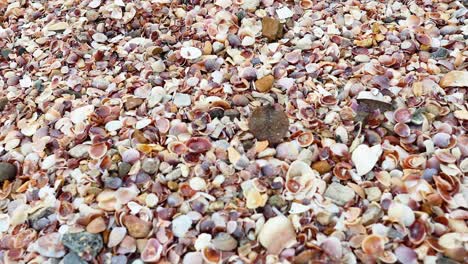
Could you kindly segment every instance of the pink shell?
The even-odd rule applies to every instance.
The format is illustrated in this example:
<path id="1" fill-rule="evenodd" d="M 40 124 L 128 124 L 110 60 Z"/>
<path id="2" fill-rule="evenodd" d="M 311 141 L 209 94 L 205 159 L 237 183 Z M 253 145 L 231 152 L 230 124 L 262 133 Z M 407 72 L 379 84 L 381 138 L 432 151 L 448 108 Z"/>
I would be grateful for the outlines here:
<path id="1" fill-rule="evenodd" d="M 209 139 L 204 137 L 192 137 L 194 138 L 190 138 L 186 143 L 186 147 L 187 146 L 190 152 L 197 153 L 202 153 L 206 152 L 212 148 L 212 145 Z"/>
<path id="2" fill-rule="evenodd" d="M 395 121 L 399 123 L 407 123 L 411 121 L 411 116 L 412 116 L 410 111 L 406 108 L 400 108 L 395 111 L 393 115 Z"/>

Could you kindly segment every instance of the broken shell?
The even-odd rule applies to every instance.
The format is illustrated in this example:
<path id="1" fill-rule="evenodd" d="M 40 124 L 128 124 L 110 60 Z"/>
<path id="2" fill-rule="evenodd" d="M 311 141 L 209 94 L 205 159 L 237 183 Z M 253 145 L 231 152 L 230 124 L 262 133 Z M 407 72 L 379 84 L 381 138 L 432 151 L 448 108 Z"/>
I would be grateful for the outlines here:
<path id="1" fill-rule="evenodd" d="M 258 236 L 258 240 L 267 250 L 271 254 L 279 254 L 283 249 L 291 246 L 296 243 L 296 234 L 293 225 L 287 217 L 281 215 L 269 219 L 263 226 Z"/>
<path id="2" fill-rule="evenodd" d="M 340 240 L 337 238 L 332 236 L 327 238 L 323 241 L 322 242 L 320 246 L 323 250 L 329 256 L 333 259 L 341 259 L 343 254 L 343 248 L 342 248 Z"/>
<path id="3" fill-rule="evenodd" d="M 443 76 L 439 83 L 439 84 L 442 88 L 459 87 L 468 87 L 468 72 L 466 71 L 451 71 L 449 72 Z"/>
<path id="4" fill-rule="evenodd" d="M 299 135 L 298 136 L 296 139 L 301 147 L 306 147 L 311 145 L 314 141 L 314 137 L 312 133 L 313 132 L 304 132 Z"/>
<path id="5" fill-rule="evenodd" d="M 167 147 L 169 151 L 178 155 L 182 155 L 186 153 L 188 150 L 187 146 L 183 143 L 178 141 L 173 141 L 169 143 Z"/>
<path id="6" fill-rule="evenodd" d="M 196 59 L 200 57 L 201 57 L 202 53 L 203 52 L 199 49 L 194 47 L 183 47 L 180 52 L 181 56 L 185 59 Z"/>
<path id="7" fill-rule="evenodd" d="M 290 192 L 300 197 L 304 196 L 307 192 L 312 191 L 311 189 L 313 182 L 316 178 L 316 175 L 309 165 L 302 161 L 296 160 L 290 166 L 286 175 L 286 189 Z"/>
<path id="8" fill-rule="evenodd" d="M 426 236 L 426 223 L 420 218 L 418 218 L 413 224 L 408 227 L 409 232 L 408 235 L 410 240 L 413 244 L 418 245 L 422 243 L 425 240 Z"/>
<path id="9" fill-rule="evenodd" d="M 106 144 L 104 143 L 99 143 L 97 144 L 93 144 L 88 150 L 89 156 L 94 159 L 99 159 L 103 157 L 106 154 L 107 150 L 108 149 Z"/>
<path id="10" fill-rule="evenodd" d="M 106 228 L 107 227 L 105 221 L 102 217 L 98 217 L 91 221 L 86 227 L 86 231 L 90 233 L 96 234 L 104 231 Z"/>
<path id="11" fill-rule="evenodd" d="M 211 149 L 212 147 L 211 143 L 209 139 L 204 137 L 192 137 L 185 143 L 188 148 L 190 152 L 195 153 L 204 153 Z"/>
<path id="12" fill-rule="evenodd" d="M 213 246 L 217 249 L 223 251 L 231 251 L 237 248 L 238 242 L 237 244 L 237 240 L 227 233 L 221 232 L 222 233 L 218 233 L 212 241 Z"/>
<path id="13" fill-rule="evenodd" d="M 141 254 L 141 259 L 145 262 L 157 262 L 161 258 L 161 254 L 163 250 L 163 246 L 160 244 L 158 240 L 154 238 L 150 238 L 147 242 L 145 247 Z"/>
<path id="14" fill-rule="evenodd" d="M 406 108 L 400 108 L 395 111 L 393 115 L 394 119 L 397 123 L 407 123 L 411 121 L 412 115 L 410 111 Z"/>
<path id="15" fill-rule="evenodd" d="M 125 237 L 127 233 L 127 229 L 124 227 L 114 227 L 111 231 L 109 235 L 108 242 L 108 247 L 113 247 L 118 245 Z"/>
<path id="16" fill-rule="evenodd" d="M 446 150 L 439 149 L 435 151 L 435 157 L 440 161 L 446 163 L 455 163 L 457 160 L 457 158 L 448 151 Z"/>
<path id="17" fill-rule="evenodd" d="M 405 138 L 406 137 L 410 136 L 411 131 L 409 126 L 403 123 L 397 123 L 394 127 L 394 132 L 401 137 Z"/>
<path id="18" fill-rule="evenodd" d="M 352 165 L 348 163 L 344 162 L 340 162 L 336 164 L 333 169 L 333 173 L 338 179 L 343 180 L 347 180 L 351 178 L 351 175 L 350 170 L 352 169 Z"/>
<path id="19" fill-rule="evenodd" d="M 202 250 L 203 258 L 207 263 L 214 264 L 219 263 L 221 259 L 221 253 L 218 251 L 210 247 L 207 247 Z"/>
<path id="20" fill-rule="evenodd" d="M 413 211 L 411 208 L 404 204 L 395 201 L 390 204 L 390 206 L 388 210 L 388 215 L 390 219 L 391 220 L 396 221 L 405 226 L 409 226 L 414 223 L 415 219 L 415 216 Z"/>
<path id="21" fill-rule="evenodd" d="M 395 249 L 395 254 L 397 259 L 402 263 L 417 263 L 417 255 L 415 251 L 414 250 L 403 245 Z"/>
<path id="22" fill-rule="evenodd" d="M 137 217 L 133 215 L 127 215 L 123 217 L 123 223 L 127 229 L 129 235 L 135 238 L 143 238 L 147 236 L 151 232 L 152 228 L 152 224 Z"/>
<path id="23" fill-rule="evenodd" d="M 192 220 L 189 216 L 185 215 L 181 215 L 177 217 L 172 221 L 172 230 L 174 234 L 174 236 L 182 238 L 185 237 L 186 234 L 190 228 L 192 224 Z"/>
<path id="24" fill-rule="evenodd" d="M 136 162 L 136 161 L 140 159 L 140 154 L 138 150 L 134 149 L 127 149 L 121 154 L 122 156 L 122 161 L 125 162 L 132 164 Z"/>
<path id="25" fill-rule="evenodd" d="M 376 235 L 370 235 L 365 237 L 361 244 L 361 247 L 364 253 L 365 253 L 372 256 L 380 256 L 383 254 L 385 245 L 385 240 L 382 236 Z"/>
<path id="26" fill-rule="evenodd" d="M 359 176 L 367 174 L 375 165 L 379 159 L 383 151 L 381 145 L 376 145 L 369 148 L 366 144 L 360 144 L 353 152 L 351 158 L 356 168 L 357 172 Z"/>

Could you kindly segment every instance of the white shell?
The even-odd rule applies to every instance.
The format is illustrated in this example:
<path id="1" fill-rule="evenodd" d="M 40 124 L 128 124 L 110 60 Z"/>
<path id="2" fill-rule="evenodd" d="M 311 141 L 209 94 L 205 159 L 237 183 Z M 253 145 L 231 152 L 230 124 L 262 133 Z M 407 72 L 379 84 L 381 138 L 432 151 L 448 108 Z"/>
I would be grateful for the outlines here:
<path id="1" fill-rule="evenodd" d="M 127 233 L 127 229 L 124 227 L 114 227 L 111 231 L 109 235 L 108 246 L 108 247 L 112 247 L 116 246 L 123 240 Z"/>
<path id="2" fill-rule="evenodd" d="M 172 221 L 172 230 L 175 236 L 178 237 L 185 237 L 186 234 L 190 228 L 192 224 L 192 221 L 190 217 L 186 215 L 181 215 L 177 217 Z"/>
<path id="3" fill-rule="evenodd" d="M 369 172 L 370 172 L 377 162 L 382 154 L 383 150 L 381 145 L 377 145 L 370 147 L 364 144 L 361 144 L 353 151 L 352 156 L 352 161 L 356 167 L 357 173 L 360 176 L 364 175 Z"/>
<path id="4" fill-rule="evenodd" d="M 281 8 L 276 10 L 277 15 L 280 20 L 282 19 L 286 19 L 292 17 L 294 14 L 294 12 L 290 9 L 287 7 L 285 6 Z"/>
<path id="5" fill-rule="evenodd" d="M 180 53 L 183 58 L 188 59 L 195 59 L 199 58 L 202 54 L 202 52 L 200 49 L 193 47 L 183 47 Z"/>
<path id="6" fill-rule="evenodd" d="M 114 120 L 107 123 L 106 123 L 105 127 L 107 131 L 112 132 L 116 131 L 122 128 L 123 124 L 122 121 L 118 120 Z"/>
<path id="7" fill-rule="evenodd" d="M 0 214 L 0 232 L 4 232 L 8 231 L 10 223 L 10 218 L 8 214 Z"/>
<path id="8" fill-rule="evenodd" d="M 279 254 L 283 249 L 291 246 L 296 243 L 296 234 L 292 223 L 286 216 L 281 215 L 269 219 L 263 226 L 258 236 L 258 240 L 267 250 L 271 254 Z"/>
<path id="9" fill-rule="evenodd" d="M 406 226 L 410 226 L 415 220 L 415 215 L 412 209 L 408 206 L 404 204 L 397 202 L 392 202 L 388 210 L 388 215 L 391 220 L 396 221 Z"/>

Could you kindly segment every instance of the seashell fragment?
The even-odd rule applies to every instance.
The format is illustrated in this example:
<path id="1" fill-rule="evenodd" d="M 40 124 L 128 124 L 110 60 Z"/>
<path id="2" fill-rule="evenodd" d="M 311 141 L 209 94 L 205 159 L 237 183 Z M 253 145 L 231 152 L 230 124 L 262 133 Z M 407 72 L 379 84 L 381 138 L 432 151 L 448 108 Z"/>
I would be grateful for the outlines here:
<path id="1" fill-rule="evenodd" d="M 182 238 L 185 237 L 186 234 L 190 228 L 192 224 L 192 220 L 189 216 L 185 215 L 181 215 L 177 217 L 172 221 L 172 230 L 174 234 L 174 236 Z"/>
<path id="2" fill-rule="evenodd" d="M 269 219 L 263 226 L 258 236 L 258 240 L 262 246 L 264 246 L 270 254 L 279 254 L 282 250 L 291 246 L 296 243 L 296 234 L 293 226 L 291 222 L 287 217 L 281 215 Z"/>
<path id="3" fill-rule="evenodd" d="M 390 219 L 391 220 L 396 221 L 405 226 L 409 226 L 414 223 L 415 219 L 415 215 L 412 209 L 406 205 L 399 202 L 392 202 L 388 210 L 388 215 Z"/>
<path id="4" fill-rule="evenodd" d="M 451 71 L 449 72 L 443 76 L 439 83 L 439 84 L 442 88 L 461 87 L 468 87 L 468 72 L 466 71 Z"/>
<path id="5" fill-rule="evenodd" d="M 145 247 L 141 254 L 141 259 L 145 262 L 157 262 L 161 258 L 161 254 L 163 249 L 163 247 L 159 242 L 158 240 L 154 238 L 150 238 L 147 242 Z"/>
<path id="6" fill-rule="evenodd" d="M 352 153 L 352 157 L 351 158 L 356 168 L 358 176 L 361 176 L 366 174 L 371 171 L 379 159 L 383 151 L 381 145 L 377 145 L 370 147 L 364 144 L 360 144 Z"/>
<path id="7" fill-rule="evenodd" d="M 200 57 L 201 57 L 202 53 L 203 52 L 199 49 L 194 47 L 183 47 L 180 52 L 181 56 L 185 59 L 189 59 L 191 60 L 196 59 Z"/>
<path id="8" fill-rule="evenodd" d="M 125 237 L 127 233 L 127 229 L 124 227 L 114 227 L 111 231 L 109 235 L 108 242 L 108 247 L 113 247 L 118 245 Z"/>

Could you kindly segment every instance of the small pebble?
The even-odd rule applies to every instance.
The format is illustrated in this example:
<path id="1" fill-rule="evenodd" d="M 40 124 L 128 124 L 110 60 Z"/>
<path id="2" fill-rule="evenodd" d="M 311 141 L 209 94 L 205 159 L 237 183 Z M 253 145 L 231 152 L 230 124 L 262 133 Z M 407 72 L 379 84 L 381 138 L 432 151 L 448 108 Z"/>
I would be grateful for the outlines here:
<path id="1" fill-rule="evenodd" d="M 131 168 L 131 164 L 130 164 L 126 162 L 121 162 L 118 167 L 118 173 L 119 177 L 123 177 L 127 175 Z"/>
<path id="2" fill-rule="evenodd" d="M 10 163 L 4 162 L 0 162 L 0 183 L 2 183 L 7 180 L 10 181 L 14 180 L 16 176 L 17 172 L 17 170 L 16 166 Z"/>
<path id="3" fill-rule="evenodd" d="M 86 232 L 81 232 L 79 233 L 67 233 L 63 235 L 62 239 L 62 243 L 69 249 L 75 253 L 80 257 L 86 260 L 90 260 L 95 257 L 101 250 L 103 246 L 102 236 L 98 234 L 93 234 Z"/>
<path id="4" fill-rule="evenodd" d="M 122 186 L 123 181 L 122 180 L 121 178 L 117 177 L 106 177 L 104 180 L 104 186 L 107 188 L 115 190 Z"/>
<path id="5" fill-rule="evenodd" d="M 0 112 L 4 110 L 9 101 L 6 97 L 2 97 L 1 99 L 0 97 Z"/>
<path id="6" fill-rule="evenodd" d="M 265 93 L 270 91 L 273 85 L 274 81 L 274 77 L 272 75 L 268 75 L 266 76 L 265 76 L 256 81 L 255 80 L 255 85 L 256 89 L 260 92 Z"/>
<path id="7" fill-rule="evenodd" d="M 262 36 L 266 37 L 268 40 L 273 41 L 277 39 L 282 37 L 283 33 L 283 27 L 279 20 L 268 17 L 264 17 L 262 20 Z"/>
<path id="8" fill-rule="evenodd" d="M 283 139 L 286 135 L 289 129 L 289 120 L 281 106 L 277 105 L 269 105 L 265 106 L 262 106 L 255 109 L 249 119 L 249 129 L 259 141 L 268 140 L 272 144 L 277 144 L 283 141 Z"/>

